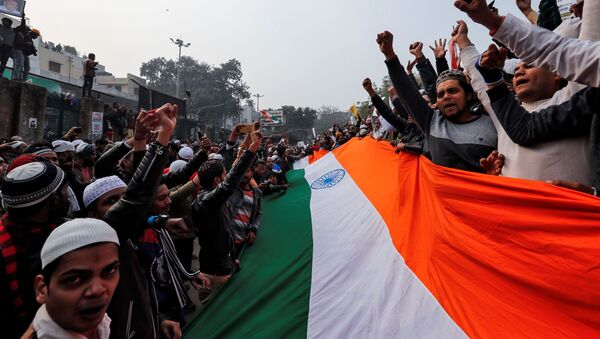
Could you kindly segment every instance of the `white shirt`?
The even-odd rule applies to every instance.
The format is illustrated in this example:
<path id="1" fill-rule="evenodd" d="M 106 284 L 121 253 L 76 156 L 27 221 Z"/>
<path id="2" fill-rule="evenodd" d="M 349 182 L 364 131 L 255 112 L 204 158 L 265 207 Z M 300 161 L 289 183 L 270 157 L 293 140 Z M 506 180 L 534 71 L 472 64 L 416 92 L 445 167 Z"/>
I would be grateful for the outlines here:
<path id="1" fill-rule="evenodd" d="M 33 321 L 33 327 L 36 334 L 39 339 L 87 339 L 86 337 L 78 333 L 67 331 L 60 327 L 49 315 L 44 304 L 38 310 Z M 98 328 L 98 339 L 108 339 L 110 334 L 110 327 L 111 319 L 105 314 L 103 319 Z"/>

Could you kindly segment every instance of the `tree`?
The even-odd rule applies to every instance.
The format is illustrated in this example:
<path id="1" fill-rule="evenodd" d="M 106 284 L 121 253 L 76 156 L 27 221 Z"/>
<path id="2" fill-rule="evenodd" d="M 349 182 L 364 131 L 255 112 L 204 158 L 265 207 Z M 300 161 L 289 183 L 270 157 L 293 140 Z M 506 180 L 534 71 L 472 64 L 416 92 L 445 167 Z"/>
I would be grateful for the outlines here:
<path id="1" fill-rule="evenodd" d="M 340 126 L 346 123 L 350 120 L 351 114 L 350 112 L 344 112 L 340 111 L 337 107 L 329 106 L 322 106 L 318 111 L 318 119 L 314 123 L 314 127 L 318 133 L 324 132 L 328 130 L 335 124 L 340 125 Z"/>
<path id="2" fill-rule="evenodd" d="M 307 130 L 312 128 L 316 119 L 317 115 L 317 111 L 311 108 L 305 107 L 305 108 L 290 106 L 282 106 L 282 109 L 285 121 L 285 126 L 287 131 L 303 129 Z"/>
<path id="3" fill-rule="evenodd" d="M 225 119 L 239 117 L 240 109 L 240 103 L 250 98 L 248 87 L 243 80 L 243 75 L 240 62 L 235 59 L 230 60 L 217 66 L 212 66 L 188 56 L 182 56 L 179 63 L 180 89 L 180 96 L 188 89 L 191 93 L 191 101 L 188 107 L 189 115 L 211 126 L 222 126 Z M 178 64 L 176 60 L 167 59 L 163 57 L 158 57 L 143 63 L 140 70 L 140 74 L 147 79 L 149 87 L 169 95 L 175 96 L 177 86 Z"/>

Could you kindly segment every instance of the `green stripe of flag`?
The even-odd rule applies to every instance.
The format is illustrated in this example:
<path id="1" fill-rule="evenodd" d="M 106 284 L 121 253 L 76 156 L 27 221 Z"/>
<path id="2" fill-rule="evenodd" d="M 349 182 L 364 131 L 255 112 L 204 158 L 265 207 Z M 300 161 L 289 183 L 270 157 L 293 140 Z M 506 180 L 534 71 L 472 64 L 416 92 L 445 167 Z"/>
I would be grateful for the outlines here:
<path id="1" fill-rule="evenodd" d="M 262 225 L 255 244 L 247 248 L 241 260 L 242 268 L 233 278 L 193 321 L 185 329 L 185 338 L 306 338 L 310 294 L 313 251 L 310 206 L 310 188 L 304 177 L 304 170 L 288 172 L 289 190 L 283 195 L 276 194 L 263 198 L 263 212 Z"/>

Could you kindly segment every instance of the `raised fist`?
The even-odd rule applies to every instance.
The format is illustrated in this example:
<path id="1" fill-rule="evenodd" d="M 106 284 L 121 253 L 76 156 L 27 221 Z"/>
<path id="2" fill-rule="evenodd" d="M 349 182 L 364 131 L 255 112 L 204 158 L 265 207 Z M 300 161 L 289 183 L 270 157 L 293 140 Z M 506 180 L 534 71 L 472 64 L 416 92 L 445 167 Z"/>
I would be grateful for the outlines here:
<path id="1" fill-rule="evenodd" d="M 422 57 L 424 56 L 422 51 L 423 45 L 423 43 L 421 42 L 414 42 L 414 43 L 410 45 L 409 49 L 410 53 L 414 55 L 417 59 Z"/>
<path id="2" fill-rule="evenodd" d="M 397 56 L 396 55 L 393 49 L 393 34 L 388 31 L 384 31 L 384 32 L 377 35 L 377 37 L 376 41 L 379 46 L 381 52 L 385 55 L 388 60 L 393 58 Z"/>

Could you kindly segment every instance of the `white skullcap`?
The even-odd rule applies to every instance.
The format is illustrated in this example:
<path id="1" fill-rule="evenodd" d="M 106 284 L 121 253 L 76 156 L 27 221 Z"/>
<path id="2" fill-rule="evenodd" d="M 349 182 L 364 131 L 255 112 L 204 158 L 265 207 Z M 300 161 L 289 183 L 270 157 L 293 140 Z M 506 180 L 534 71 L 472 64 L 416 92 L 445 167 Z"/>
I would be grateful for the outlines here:
<path id="1" fill-rule="evenodd" d="M 76 153 L 80 153 L 84 151 L 88 146 L 92 146 L 90 144 L 83 142 L 82 142 L 75 146 Z"/>
<path id="2" fill-rule="evenodd" d="M 15 149 L 20 147 L 24 145 L 26 145 L 26 143 L 22 141 L 13 141 L 9 143 L 11 147 L 11 148 Z"/>
<path id="3" fill-rule="evenodd" d="M 178 153 L 179 157 L 185 160 L 190 160 L 193 156 L 193 152 L 192 148 L 188 147 L 182 147 L 179 151 Z"/>
<path id="4" fill-rule="evenodd" d="M 221 161 L 223 160 L 223 156 L 220 154 L 216 153 L 212 153 L 208 156 L 208 160 L 217 160 Z"/>
<path id="5" fill-rule="evenodd" d="M 170 165 L 169 170 L 170 173 L 175 173 L 181 171 L 187 164 L 187 162 L 183 160 L 176 160 Z"/>
<path id="6" fill-rule="evenodd" d="M 79 218 L 67 222 L 59 226 L 50 233 L 43 246 L 41 252 L 42 269 L 62 256 L 73 251 L 89 245 L 108 242 L 120 245 L 116 231 L 108 224 L 100 219 L 86 218 Z"/>
<path id="7" fill-rule="evenodd" d="M 53 150 L 47 147 L 43 147 L 31 153 L 31 154 L 36 156 L 40 156 L 44 154 L 52 153 L 56 153 Z"/>
<path id="8" fill-rule="evenodd" d="M 72 143 L 64 140 L 56 140 L 52 142 L 52 144 L 53 148 L 56 153 L 61 153 L 69 151 L 75 152 L 75 148 Z"/>
<path id="9" fill-rule="evenodd" d="M 83 201 L 86 208 L 97 199 L 104 194 L 112 190 L 119 188 L 125 188 L 128 186 L 117 176 L 111 176 L 102 178 L 96 180 L 90 184 L 84 189 L 83 196 Z"/>
<path id="10" fill-rule="evenodd" d="M 82 145 L 80 144 L 84 143 L 84 141 L 80 139 L 77 139 L 72 141 L 73 146 L 77 149 L 79 145 Z"/>

